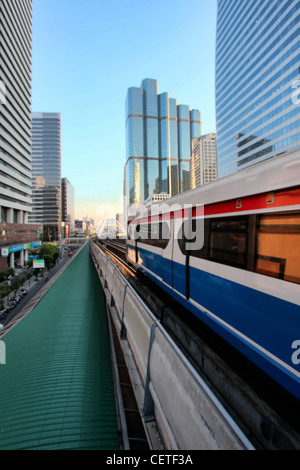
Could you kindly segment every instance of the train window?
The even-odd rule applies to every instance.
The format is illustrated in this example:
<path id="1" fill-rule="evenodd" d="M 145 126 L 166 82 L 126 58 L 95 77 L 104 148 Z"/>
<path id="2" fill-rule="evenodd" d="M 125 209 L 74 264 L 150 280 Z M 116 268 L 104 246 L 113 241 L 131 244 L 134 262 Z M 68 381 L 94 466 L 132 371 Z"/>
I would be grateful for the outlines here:
<path id="1" fill-rule="evenodd" d="M 183 223 L 179 230 L 177 236 L 178 245 L 179 245 L 181 252 L 185 255 L 187 254 L 185 246 L 186 244 L 186 242 L 184 230 L 184 225 Z"/>
<path id="2" fill-rule="evenodd" d="M 145 224 L 141 225 L 140 236 L 138 240 L 140 242 L 148 245 L 157 247 L 163 249 L 167 247 L 170 240 L 170 233 L 169 226 L 167 222 L 154 222 L 156 223 Z"/>
<path id="3" fill-rule="evenodd" d="M 207 244 L 206 240 L 208 231 L 208 220 L 205 220 L 204 223 L 204 243 L 201 249 L 199 250 L 193 250 L 188 253 L 193 257 L 204 259 L 208 258 L 207 257 Z M 186 243 L 195 243 L 195 238 L 191 240 L 187 240 L 186 236 L 185 235 L 185 224 L 183 223 L 179 230 L 177 237 L 178 237 L 178 244 L 182 253 L 185 255 L 187 254 Z M 194 234 L 197 233 L 197 225 L 196 227 L 197 222 L 195 218 L 192 221 L 192 231 Z M 203 222 L 198 219 L 198 223 L 203 223 Z"/>
<path id="4" fill-rule="evenodd" d="M 234 218 L 210 219 L 210 226 L 209 249 L 209 259 L 224 264 L 241 268 L 246 268 L 247 254 L 246 256 L 247 244 L 248 217 L 236 217 Z"/>
<path id="5" fill-rule="evenodd" d="M 138 237 L 138 241 L 142 243 L 147 243 L 148 237 L 148 224 L 141 224 L 137 227 Z"/>
<path id="6" fill-rule="evenodd" d="M 149 240 L 153 240 L 155 242 L 160 239 L 160 224 L 158 223 L 150 223 L 148 226 L 148 234 Z"/>
<path id="7" fill-rule="evenodd" d="M 136 225 L 130 224 L 128 227 L 128 240 L 134 240 L 135 235 Z"/>
<path id="8" fill-rule="evenodd" d="M 283 214 L 263 215 L 258 218 L 257 233 L 257 242 L 255 272 L 273 277 L 300 284 L 300 213 L 291 213 L 289 214 Z"/>

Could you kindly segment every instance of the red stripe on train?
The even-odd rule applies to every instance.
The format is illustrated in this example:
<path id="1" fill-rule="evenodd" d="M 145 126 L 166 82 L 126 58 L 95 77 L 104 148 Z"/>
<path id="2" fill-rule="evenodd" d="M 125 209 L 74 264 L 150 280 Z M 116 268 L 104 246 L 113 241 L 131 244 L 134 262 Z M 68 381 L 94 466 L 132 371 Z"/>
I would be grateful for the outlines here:
<path id="1" fill-rule="evenodd" d="M 206 216 L 210 215 L 226 213 L 238 213 L 242 211 L 253 211 L 262 209 L 286 207 L 300 204 L 300 188 L 297 189 L 280 191 L 272 193 L 266 193 L 259 195 L 250 196 L 243 198 L 205 206 L 204 213 Z"/>
<path id="2" fill-rule="evenodd" d="M 248 196 L 243 198 L 206 205 L 204 207 L 204 216 L 217 215 L 229 213 L 234 213 L 238 214 L 239 212 L 260 210 L 261 209 L 287 207 L 300 204 L 300 188 L 294 188 L 294 189 L 278 191 L 273 193 L 265 193 L 258 195 Z M 189 210 L 187 209 L 177 211 L 173 212 L 141 219 L 138 221 L 141 223 L 158 222 L 164 220 L 188 218 Z M 193 209 L 193 217 L 198 216 L 203 216 L 203 206 Z M 200 200 L 198 204 L 202 204 Z"/>

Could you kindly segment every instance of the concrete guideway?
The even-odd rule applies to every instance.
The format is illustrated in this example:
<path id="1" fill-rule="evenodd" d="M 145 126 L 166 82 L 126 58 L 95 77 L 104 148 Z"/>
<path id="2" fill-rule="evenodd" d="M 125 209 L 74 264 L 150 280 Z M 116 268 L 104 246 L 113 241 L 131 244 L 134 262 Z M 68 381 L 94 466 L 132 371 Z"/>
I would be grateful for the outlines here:
<path id="1" fill-rule="evenodd" d="M 47 284 L 38 301 L 17 324 L 0 337 L 6 347 L 6 365 L 0 365 L 0 407 L 1 411 L 0 430 L 0 450 L 36 450 L 67 449 L 118 450 L 120 446 L 116 413 L 104 296 L 89 253 L 88 243 L 78 253 L 61 273 Z"/>

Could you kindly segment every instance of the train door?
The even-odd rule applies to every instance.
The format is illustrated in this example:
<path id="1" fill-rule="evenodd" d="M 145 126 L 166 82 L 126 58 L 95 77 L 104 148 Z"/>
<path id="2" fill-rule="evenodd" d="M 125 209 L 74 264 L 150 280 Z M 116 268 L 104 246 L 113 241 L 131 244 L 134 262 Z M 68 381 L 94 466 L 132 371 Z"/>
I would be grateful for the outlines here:
<path id="1" fill-rule="evenodd" d="M 185 243 L 184 222 L 187 218 L 187 214 L 182 210 L 176 213 L 174 220 L 173 233 L 174 233 L 173 238 L 173 289 L 185 297 L 187 293 L 186 291 L 187 283 L 187 255 L 185 249 Z"/>
<path id="2" fill-rule="evenodd" d="M 163 280 L 169 287 L 173 288 L 173 257 L 174 235 L 174 213 L 170 213 L 162 219 L 162 238 L 165 242 L 164 243 L 164 247 L 162 257 L 162 263 L 163 265 L 162 270 L 163 276 Z"/>

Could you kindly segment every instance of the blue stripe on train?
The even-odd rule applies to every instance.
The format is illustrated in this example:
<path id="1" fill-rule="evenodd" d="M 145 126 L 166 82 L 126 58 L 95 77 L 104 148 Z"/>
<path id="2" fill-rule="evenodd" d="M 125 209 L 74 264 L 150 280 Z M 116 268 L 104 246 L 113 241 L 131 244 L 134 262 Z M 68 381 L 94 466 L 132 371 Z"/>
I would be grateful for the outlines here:
<path id="1" fill-rule="evenodd" d="M 213 318 L 176 293 L 170 286 L 170 271 L 173 266 L 173 288 L 185 297 L 185 266 L 165 259 L 160 256 L 139 248 L 139 259 L 143 267 L 165 280 L 164 272 L 166 273 L 169 286 L 167 290 L 189 310 L 272 376 L 300 399 L 300 380 L 296 376 L 249 342 L 246 338 L 242 337 L 237 333 L 241 333 L 299 372 L 300 366 L 292 364 L 292 343 L 300 338 L 300 308 L 296 305 L 236 283 L 192 267 L 190 269 L 190 299 L 201 305 L 218 317 L 220 320 Z M 221 323 L 222 320 L 238 331 L 235 332 Z M 153 276 L 154 280 L 166 289 L 166 284 L 162 283 Z"/>

